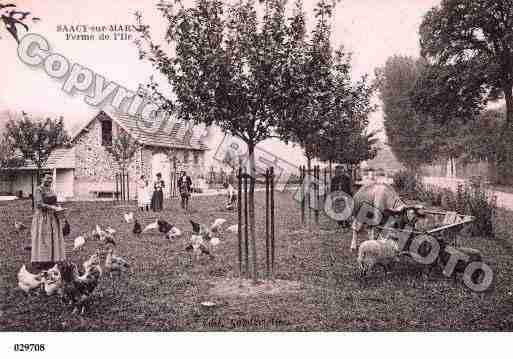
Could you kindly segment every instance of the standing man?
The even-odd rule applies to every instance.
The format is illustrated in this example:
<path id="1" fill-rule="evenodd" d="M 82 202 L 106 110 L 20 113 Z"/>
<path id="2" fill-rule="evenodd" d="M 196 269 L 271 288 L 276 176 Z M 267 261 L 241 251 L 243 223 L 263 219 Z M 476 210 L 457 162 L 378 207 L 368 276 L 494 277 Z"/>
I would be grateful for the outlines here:
<path id="1" fill-rule="evenodd" d="M 333 192 L 337 191 L 341 191 L 345 193 L 350 196 L 352 196 L 352 182 L 347 170 L 344 166 L 339 165 L 335 169 L 335 175 L 331 181 L 330 191 Z M 350 224 L 348 220 L 344 220 L 342 221 L 338 221 L 339 226 L 341 226 L 345 228 L 349 227 Z M 337 212 L 342 212 L 343 208 L 337 209 Z"/>
<path id="2" fill-rule="evenodd" d="M 192 189 L 192 182 L 191 178 L 187 175 L 185 171 L 182 171 L 181 175 L 178 180 L 178 188 L 180 193 L 181 199 L 181 207 L 186 211 L 188 211 L 189 207 L 189 199 L 191 195 Z"/>

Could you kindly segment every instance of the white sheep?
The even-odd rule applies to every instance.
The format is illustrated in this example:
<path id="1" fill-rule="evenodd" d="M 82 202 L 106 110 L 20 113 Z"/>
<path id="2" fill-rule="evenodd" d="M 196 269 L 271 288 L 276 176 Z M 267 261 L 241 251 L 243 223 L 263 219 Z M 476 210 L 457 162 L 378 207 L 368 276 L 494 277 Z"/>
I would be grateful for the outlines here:
<path id="1" fill-rule="evenodd" d="M 386 273 L 392 263 L 396 261 L 400 252 L 398 243 L 392 239 L 381 239 L 379 240 L 367 240 L 361 243 L 359 248 L 357 262 L 362 276 L 366 275 L 374 266 L 381 265 Z"/>

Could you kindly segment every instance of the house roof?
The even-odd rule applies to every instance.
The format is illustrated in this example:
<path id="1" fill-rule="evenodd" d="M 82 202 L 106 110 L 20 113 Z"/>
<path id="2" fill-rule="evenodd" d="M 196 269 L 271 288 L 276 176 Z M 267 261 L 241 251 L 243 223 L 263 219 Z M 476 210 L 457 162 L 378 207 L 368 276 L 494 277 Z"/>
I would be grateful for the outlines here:
<path id="1" fill-rule="evenodd" d="M 71 169 L 75 168 L 75 148 L 57 148 L 52 151 L 43 169 Z M 33 162 L 27 159 L 25 166 L 15 168 L 21 170 L 36 170 L 37 168 Z"/>
<path id="2" fill-rule="evenodd" d="M 208 148 L 201 140 L 201 132 L 199 126 L 194 126 L 192 132 L 192 137 L 187 140 L 187 128 L 180 122 L 176 121 L 166 121 L 158 126 L 151 126 L 139 116 L 134 116 L 124 113 L 108 113 L 104 111 L 100 111 L 97 115 L 85 124 L 72 138 L 73 141 L 93 120 L 100 119 L 105 116 L 115 122 L 140 143 L 148 146 L 172 148 L 199 150 L 207 150 Z"/>

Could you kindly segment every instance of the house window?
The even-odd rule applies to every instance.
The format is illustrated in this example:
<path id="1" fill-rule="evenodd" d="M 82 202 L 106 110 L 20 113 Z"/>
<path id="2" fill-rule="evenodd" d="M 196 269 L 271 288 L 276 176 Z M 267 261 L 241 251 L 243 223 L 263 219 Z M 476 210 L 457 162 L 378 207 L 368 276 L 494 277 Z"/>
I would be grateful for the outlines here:
<path id="1" fill-rule="evenodd" d="M 106 121 L 101 121 L 101 140 L 102 146 L 111 146 L 112 144 L 112 121 L 110 121 L 104 120 Z"/>
<path id="2" fill-rule="evenodd" d="M 194 152 L 193 156 L 194 164 L 197 165 L 199 164 L 199 154 L 198 152 Z"/>
<path id="3" fill-rule="evenodd" d="M 184 164 L 188 164 L 189 162 L 189 151 L 184 151 Z"/>

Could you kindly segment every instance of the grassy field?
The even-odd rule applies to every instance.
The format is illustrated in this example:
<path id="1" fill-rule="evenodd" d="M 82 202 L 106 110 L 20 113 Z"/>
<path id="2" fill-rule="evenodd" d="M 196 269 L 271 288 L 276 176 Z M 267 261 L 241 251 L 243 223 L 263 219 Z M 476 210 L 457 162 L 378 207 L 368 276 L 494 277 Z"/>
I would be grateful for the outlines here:
<path id="1" fill-rule="evenodd" d="M 299 289 L 274 295 L 230 296 L 210 294 L 212 287 L 222 279 L 235 277 L 237 272 L 237 235 L 226 232 L 215 252 L 216 258 L 193 263 L 184 250 L 184 240 L 165 241 L 155 232 L 136 239 L 131 232 L 132 227 L 123 221 L 124 208 L 108 202 L 67 203 L 72 230 L 68 244 L 70 260 L 80 263 L 96 250 L 98 243 L 88 242 L 78 254 L 71 251 L 72 239 L 98 224 L 117 228 L 117 253 L 132 262 L 131 272 L 117 279 L 102 278 L 90 311 L 83 316 L 70 314 L 71 310 L 54 297 L 27 297 L 17 289 L 16 273 L 23 263 L 28 263 L 29 255 L 22 247 L 23 237 L 12 232 L 14 217 L 29 225 L 31 218 L 30 201 L 0 202 L 2 236 L 0 240 L 0 331 L 212 331 L 227 330 L 250 331 L 256 330 L 275 331 L 409 331 L 509 330 L 513 328 L 513 304 L 512 287 L 513 261 L 511 247 L 504 240 L 458 237 L 459 244 L 478 248 L 484 253 L 495 274 L 494 286 L 482 298 L 466 289 L 461 281 L 454 282 L 436 271 L 427 280 L 422 277 L 418 266 L 404 259 L 387 277 L 378 269 L 364 283 L 356 276 L 356 257 L 349 252 L 350 231 L 338 230 L 335 223 L 323 217 L 319 228 L 301 229 L 299 211 L 290 193 L 278 193 L 276 197 L 277 279 L 300 282 Z M 161 217 L 190 232 L 189 218 L 209 224 L 217 217 L 228 218 L 227 226 L 236 223 L 236 213 L 219 210 L 222 203 L 219 197 L 194 198 L 194 212 L 186 217 L 175 202 L 167 202 Z M 263 195 L 257 193 L 258 227 L 264 231 Z M 264 266 L 264 236 L 259 232 L 260 269 Z M 137 214 L 146 224 L 155 219 L 154 213 Z M 217 302 L 217 307 L 206 309 L 199 304 L 207 300 Z M 501 228 L 502 238 L 512 233 L 507 227 Z M 507 213 L 501 213 L 501 220 L 511 222 Z"/>

